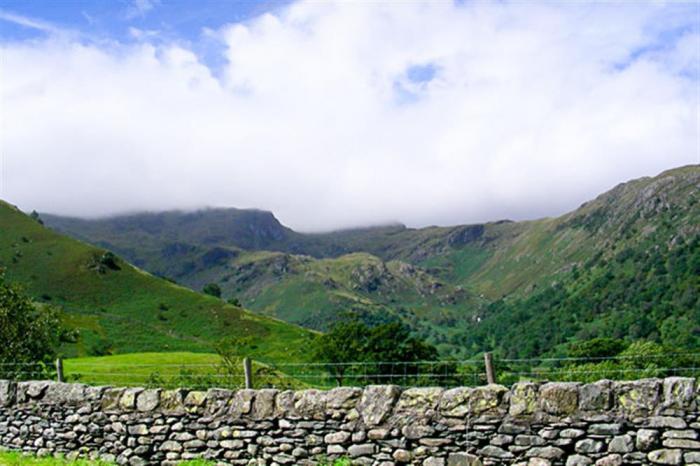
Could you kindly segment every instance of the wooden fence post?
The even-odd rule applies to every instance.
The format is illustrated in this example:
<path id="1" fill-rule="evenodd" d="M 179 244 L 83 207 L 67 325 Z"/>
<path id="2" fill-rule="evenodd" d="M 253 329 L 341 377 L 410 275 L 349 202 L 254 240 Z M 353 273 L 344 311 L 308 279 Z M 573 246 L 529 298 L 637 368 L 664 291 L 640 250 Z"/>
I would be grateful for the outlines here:
<path id="1" fill-rule="evenodd" d="M 489 352 L 484 353 L 484 358 L 486 373 L 487 383 L 492 384 L 496 383 L 495 374 L 493 366 L 493 361 L 492 354 Z"/>
<path id="2" fill-rule="evenodd" d="M 245 388 L 247 389 L 251 389 L 253 385 L 252 380 L 252 367 L 250 358 L 246 357 L 243 360 L 244 373 L 245 379 Z"/>
<path id="3" fill-rule="evenodd" d="M 62 358 L 57 358 L 55 362 L 56 372 L 57 381 L 60 382 L 64 382 L 65 380 L 64 378 Z"/>

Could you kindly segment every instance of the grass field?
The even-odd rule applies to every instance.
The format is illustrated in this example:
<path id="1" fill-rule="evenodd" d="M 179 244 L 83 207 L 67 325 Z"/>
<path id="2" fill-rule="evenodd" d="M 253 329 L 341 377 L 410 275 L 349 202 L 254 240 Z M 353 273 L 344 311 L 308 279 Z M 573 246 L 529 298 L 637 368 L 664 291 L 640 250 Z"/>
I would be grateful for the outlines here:
<path id="1" fill-rule="evenodd" d="M 73 358 L 64 361 L 64 374 L 68 382 L 78 382 L 95 385 L 132 386 L 147 387 L 151 386 L 164 387 L 209 388 L 213 386 L 225 388 L 240 388 L 244 386 L 244 379 L 242 359 L 234 360 L 231 368 L 225 369 L 221 358 L 215 353 L 171 352 L 169 353 L 135 353 L 97 357 Z M 252 364 L 254 389 L 272 386 L 284 388 L 306 388 L 304 381 L 287 375 L 253 359 Z"/>

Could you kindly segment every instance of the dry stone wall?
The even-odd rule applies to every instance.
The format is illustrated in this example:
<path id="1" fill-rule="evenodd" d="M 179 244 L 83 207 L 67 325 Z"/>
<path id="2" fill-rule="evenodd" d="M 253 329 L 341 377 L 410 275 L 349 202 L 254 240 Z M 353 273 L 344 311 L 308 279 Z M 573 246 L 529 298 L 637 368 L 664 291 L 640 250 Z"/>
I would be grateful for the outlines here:
<path id="1" fill-rule="evenodd" d="M 359 465 L 396 466 L 405 464 L 431 466 L 503 465 L 536 466 L 563 465 L 570 466 L 640 464 L 669 465 L 700 464 L 698 392 L 693 378 L 668 378 L 623 382 L 602 381 L 590 384 L 564 383 L 519 383 L 510 388 L 495 385 L 473 388 L 401 388 L 394 386 L 371 386 L 364 388 L 339 388 L 328 391 L 222 390 L 196 391 L 98 387 L 65 383 L 0 381 L 0 446 L 44 455 L 58 452 L 116 461 L 120 464 L 176 464 L 181 460 L 201 457 L 235 465 L 308 465 L 344 456 Z"/>

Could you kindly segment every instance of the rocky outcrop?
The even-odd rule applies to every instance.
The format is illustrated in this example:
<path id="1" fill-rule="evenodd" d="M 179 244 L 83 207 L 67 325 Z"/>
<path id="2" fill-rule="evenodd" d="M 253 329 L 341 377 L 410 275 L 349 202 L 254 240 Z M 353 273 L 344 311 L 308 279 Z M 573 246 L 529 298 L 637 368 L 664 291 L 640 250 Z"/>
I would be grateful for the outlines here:
<path id="1" fill-rule="evenodd" d="M 324 458 L 349 457 L 355 464 L 385 466 L 406 464 L 432 466 L 516 465 L 521 466 L 615 466 L 625 464 L 681 465 L 700 463 L 700 421 L 698 417 L 698 391 L 694 378 L 671 378 L 629 382 L 565 383 L 519 383 L 508 389 L 502 386 L 400 389 L 396 386 L 343 387 L 328 391 L 226 390 L 193 391 L 103 387 L 47 382 L 0 382 L 0 446 L 42 454 L 61 453 L 113 460 L 120 464 L 174 464 L 182 460 L 201 457 L 236 465 L 312 465 Z"/>

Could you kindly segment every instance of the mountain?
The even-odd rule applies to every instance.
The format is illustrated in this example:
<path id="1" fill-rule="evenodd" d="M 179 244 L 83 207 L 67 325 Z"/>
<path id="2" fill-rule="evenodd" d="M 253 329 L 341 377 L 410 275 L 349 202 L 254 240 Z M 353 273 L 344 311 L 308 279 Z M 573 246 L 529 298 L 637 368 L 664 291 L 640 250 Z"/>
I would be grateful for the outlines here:
<path id="1" fill-rule="evenodd" d="M 590 338 L 612 332 L 621 337 L 662 339 L 679 321 L 695 332 L 700 326 L 697 315 L 690 311 L 696 304 L 697 277 L 693 275 L 698 249 L 700 165 L 672 169 L 659 175 L 626 182 L 563 216 L 523 222 L 499 221 L 482 224 L 412 229 L 399 224 L 319 234 L 302 234 L 282 226 L 270 212 L 213 209 L 193 213 L 173 212 L 84 220 L 42 215 L 48 225 L 70 235 L 109 248 L 154 273 L 169 277 L 198 290 L 211 281 L 220 284 L 226 298 L 236 297 L 253 311 L 322 330 L 349 311 L 370 319 L 400 319 L 412 327 L 415 332 L 437 344 L 443 353 L 464 356 L 486 349 L 524 356 L 555 352 L 572 339 Z M 686 295 L 682 304 L 672 297 L 662 298 L 664 311 L 657 311 L 658 299 L 645 293 L 662 283 L 664 292 Z M 648 320 L 639 330 L 618 324 L 636 313 Z M 627 300 L 626 304 L 613 297 L 628 289 L 636 289 L 645 301 Z M 659 275 L 649 261 L 662 261 L 668 273 Z M 648 273 L 634 275 L 634 287 L 630 288 L 631 271 L 639 266 Z M 668 263 L 677 254 L 682 255 L 682 265 Z M 584 301 L 590 309 L 579 309 Z M 693 335 L 685 344 L 695 343 Z"/>
<path id="2" fill-rule="evenodd" d="M 312 334 L 308 331 L 281 321 L 260 316 L 152 275 L 131 265 L 110 252 L 58 234 L 6 203 L 0 201 L 0 265 L 8 281 L 19 283 L 34 300 L 60 307 L 65 325 L 79 330 L 77 341 L 67 342 L 63 350 L 66 355 L 77 355 L 149 351 L 211 351 L 215 341 L 225 337 L 251 338 L 251 354 L 262 360 L 306 359 L 302 349 Z"/>

